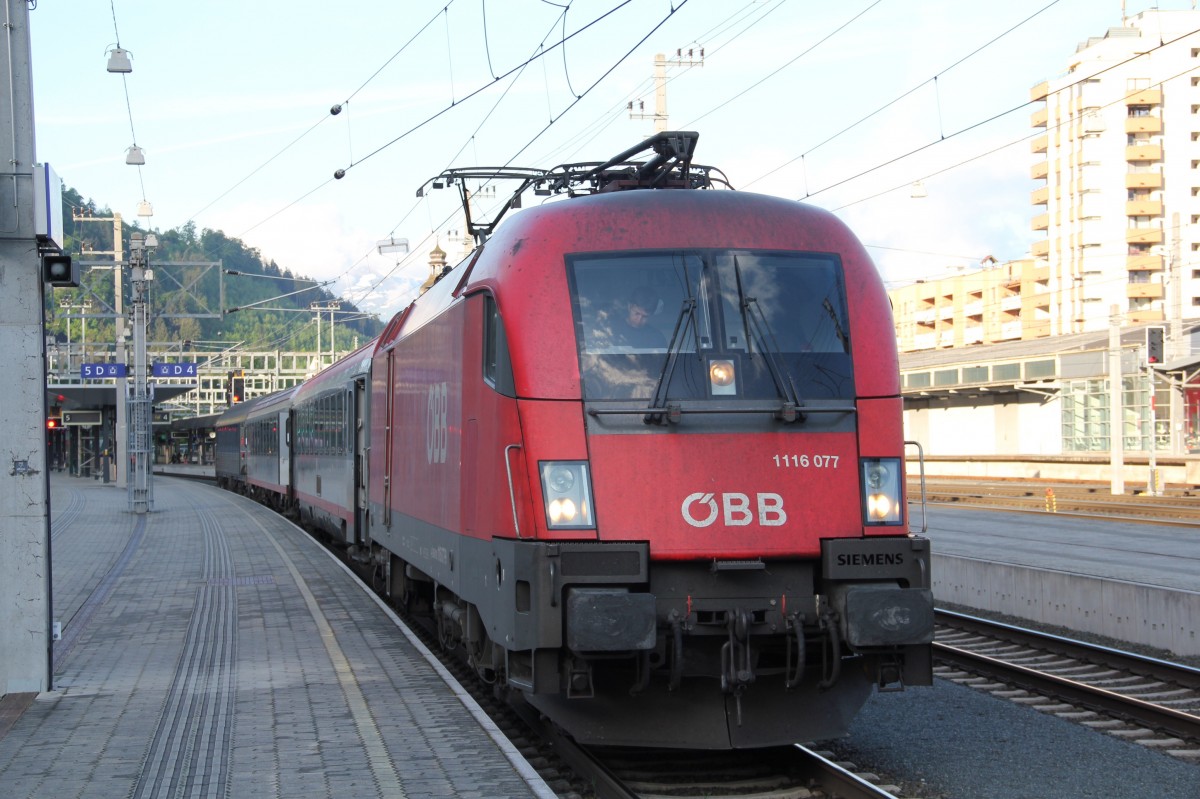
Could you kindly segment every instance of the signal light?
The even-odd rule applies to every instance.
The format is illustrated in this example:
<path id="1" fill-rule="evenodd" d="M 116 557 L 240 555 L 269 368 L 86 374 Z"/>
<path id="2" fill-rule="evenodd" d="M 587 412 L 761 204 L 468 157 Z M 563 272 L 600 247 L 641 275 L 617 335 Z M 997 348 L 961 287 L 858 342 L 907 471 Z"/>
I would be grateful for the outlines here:
<path id="1" fill-rule="evenodd" d="M 1145 332 L 1146 337 L 1145 342 L 1146 364 L 1158 364 L 1163 362 L 1164 356 L 1164 339 L 1165 327 L 1156 326 L 1154 327 L 1148 327 Z"/>
<path id="2" fill-rule="evenodd" d="M 61 255 L 47 254 L 42 257 L 42 273 L 43 281 L 55 287 L 78 287 L 80 283 L 79 264 L 73 263 L 70 255 Z"/>
<path id="3" fill-rule="evenodd" d="M 47 429 L 52 430 L 57 429 L 60 420 L 56 418 L 47 418 Z"/>
<path id="4" fill-rule="evenodd" d="M 242 371 L 238 370 L 231 374 L 231 388 L 230 390 L 232 403 L 239 403 L 245 400 L 245 382 Z"/>

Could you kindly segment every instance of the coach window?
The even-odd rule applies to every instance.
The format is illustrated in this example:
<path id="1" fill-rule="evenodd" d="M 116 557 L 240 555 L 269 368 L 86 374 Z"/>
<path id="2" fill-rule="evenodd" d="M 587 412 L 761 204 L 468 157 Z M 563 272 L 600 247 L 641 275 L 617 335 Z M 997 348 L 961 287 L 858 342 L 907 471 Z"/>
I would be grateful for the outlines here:
<path id="1" fill-rule="evenodd" d="M 515 389 L 510 356 L 503 324 L 495 299 L 491 294 L 484 294 L 484 312 L 483 328 L 484 332 L 483 351 L 483 373 L 485 381 L 499 393 L 506 396 L 515 397 Z"/>

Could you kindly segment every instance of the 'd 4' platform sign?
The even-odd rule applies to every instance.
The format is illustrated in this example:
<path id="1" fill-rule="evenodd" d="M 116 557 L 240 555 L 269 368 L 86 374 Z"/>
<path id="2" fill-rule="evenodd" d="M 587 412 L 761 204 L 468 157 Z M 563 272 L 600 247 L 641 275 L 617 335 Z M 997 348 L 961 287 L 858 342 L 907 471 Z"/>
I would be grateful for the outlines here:
<path id="1" fill-rule="evenodd" d="M 194 377 L 197 375 L 197 363 L 159 363 L 157 362 L 152 364 L 153 372 L 153 376 L 166 378 L 173 377 L 177 378 Z"/>

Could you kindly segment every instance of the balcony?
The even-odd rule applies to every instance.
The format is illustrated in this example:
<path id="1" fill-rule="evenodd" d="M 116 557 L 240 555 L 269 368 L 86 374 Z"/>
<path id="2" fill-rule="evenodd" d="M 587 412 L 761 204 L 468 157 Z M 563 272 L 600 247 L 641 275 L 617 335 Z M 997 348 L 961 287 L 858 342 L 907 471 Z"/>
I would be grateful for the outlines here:
<path id="1" fill-rule="evenodd" d="M 1048 146 L 1048 135 L 1043 135 L 1034 139 L 1031 143 L 1031 152 L 1035 154 L 1043 153 L 1047 152 Z"/>
<path id="2" fill-rule="evenodd" d="M 1049 214 L 1041 214 L 1033 217 L 1031 225 L 1032 230 L 1037 231 L 1043 231 L 1048 230 L 1049 224 Z"/>
<path id="3" fill-rule="evenodd" d="M 1051 332 L 1050 327 L 1051 323 L 1049 319 L 1043 320 L 1027 321 L 1023 323 L 1022 338 L 1029 339 L 1048 337 Z"/>
<path id="4" fill-rule="evenodd" d="M 1022 324 L 1020 320 L 1003 323 L 1001 326 L 999 340 L 1005 340 L 1020 339 L 1022 334 Z"/>
<path id="5" fill-rule="evenodd" d="M 1011 295 L 1011 296 L 1002 297 L 1000 305 L 1001 311 L 1008 312 L 1020 312 L 1022 305 L 1022 299 L 1020 295 Z"/>
<path id="6" fill-rule="evenodd" d="M 1153 144 L 1127 146 L 1125 157 L 1128 162 L 1140 163 L 1158 161 L 1162 161 L 1162 149 L 1161 145 Z"/>
<path id="7" fill-rule="evenodd" d="M 1163 186 L 1163 179 L 1161 171 L 1156 171 L 1138 172 L 1130 172 L 1126 173 L 1125 184 L 1127 189 L 1143 188 L 1156 189 L 1161 189 Z"/>
<path id="8" fill-rule="evenodd" d="M 1043 239 L 1034 241 L 1031 246 L 1030 252 L 1033 257 L 1044 257 L 1048 256 L 1050 248 L 1050 243 L 1048 239 Z"/>
<path id="9" fill-rule="evenodd" d="M 1164 314 L 1162 310 L 1130 310 L 1125 315 L 1129 324 L 1134 324 L 1146 322 L 1157 322 L 1164 321 Z"/>
<path id="10" fill-rule="evenodd" d="M 1126 206 L 1126 216 L 1162 216 L 1162 202 L 1158 200 L 1137 200 L 1135 201 L 1127 201 Z"/>
<path id="11" fill-rule="evenodd" d="M 1046 127 L 1048 120 L 1048 108 L 1043 108 L 1036 111 L 1031 115 L 1031 126 L 1036 128 L 1039 127 Z"/>
<path id="12" fill-rule="evenodd" d="M 936 334 L 932 333 L 927 333 L 913 336 L 913 347 L 918 350 L 933 349 L 936 343 Z"/>
<path id="13" fill-rule="evenodd" d="M 1162 283 L 1152 282 L 1139 282 L 1126 284 L 1126 298 L 1139 298 L 1162 299 L 1164 295 Z"/>
<path id="14" fill-rule="evenodd" d="M 914 314 L 914 320 L 919 324 L 932 326 L 936 319 L 936 314 L 935 309 L 930 308 L 918 311 Z"/>
<path id="15" fill-rule="evenodd" d="M 1048 185 L 1036 190 L 1031 193 L 1031 204 L 1036 205 L 1044 205 L 1048 203 L 1049 195 L 1049 187 Z"/>
<path id="16" fill-rule="evenodd" d="M 1163 231 L 1158 228 L 1128 228 L 1126 232 L 1126 243 L 1161 244 L 1163 241 Z"/>
<path id="17" fill-rule="evenodd" d="M 1146 89 L 1132 93 L 1124 99 L 1127 106 L 1142 105 L 1162 105 L 1162 93 L 1161 89 L 1155 88 L 1153 89 Z"/>
<path id="18" fill-rule="evenodd" d="M 1043 100 L 1049 95 L 1049 88 L 1048 81 L 1043 81 L 1032 88 L 1030 94 L 1030 101 L 1036 101 Z"/>
<path id="19" fill-rule="evenodd" d="M 1127 258 L 1126 267 L 1127 271 L 1134 272 L 1150 272 L 1163 270 L 1163 258 L 1161 255 L 1146 254 L 1142 255 L 1129 255 Z"/>
<path id="20" fill-rule="evenodd" d="M 1032 166 L 1030 175 L 1032 179 L 1045 179 L 1048 177 L 1049 169 L 1049 161 L 1040 161 Z"/>
<path id="21" fill-rule="evenodd" d="M 1141 117 L 1127 117 L 1125 121 L 1125 130 L 1126 134 L 1143 133 L 1158 134 L 1162 132 L 1163 125 L 1161 117 L 1147 116 Z"/>

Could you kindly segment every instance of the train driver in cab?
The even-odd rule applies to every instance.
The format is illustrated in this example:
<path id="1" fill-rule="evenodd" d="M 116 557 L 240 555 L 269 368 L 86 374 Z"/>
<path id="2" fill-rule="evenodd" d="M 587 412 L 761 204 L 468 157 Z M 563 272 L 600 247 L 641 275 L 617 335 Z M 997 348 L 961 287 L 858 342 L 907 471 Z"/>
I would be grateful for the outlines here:
<path id="1" fill-rule="evenodd" d="M 665 350 L 667 345 L 664 334 L 647 321 L 659 310 L 662 301 L 650 287 L 640 286 L 632 292 L 626 305 L 626 313 L 617 317 L 612 327 L 612 343 L 617 346 L 629 347 L 638 350 Z"/>

